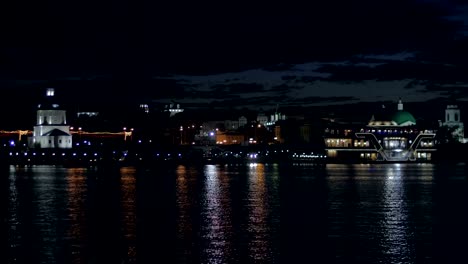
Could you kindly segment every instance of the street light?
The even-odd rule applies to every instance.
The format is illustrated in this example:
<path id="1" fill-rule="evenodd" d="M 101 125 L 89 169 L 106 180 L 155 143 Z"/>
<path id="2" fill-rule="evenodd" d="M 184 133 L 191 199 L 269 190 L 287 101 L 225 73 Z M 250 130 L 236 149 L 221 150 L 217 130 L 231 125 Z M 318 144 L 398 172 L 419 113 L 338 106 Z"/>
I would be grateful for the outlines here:
<path id="1" fill-rule="evenodd" d="M 183 126 L 180 126 L 180 143 L 182 146 L 183 142 Z"/>

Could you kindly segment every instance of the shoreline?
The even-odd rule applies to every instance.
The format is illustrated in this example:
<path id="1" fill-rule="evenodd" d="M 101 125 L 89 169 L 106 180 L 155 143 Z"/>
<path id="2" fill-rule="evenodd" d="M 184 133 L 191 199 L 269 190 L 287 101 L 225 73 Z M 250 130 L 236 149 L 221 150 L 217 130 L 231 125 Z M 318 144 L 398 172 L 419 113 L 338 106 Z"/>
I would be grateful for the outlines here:
<path id="1" fill-rule="evenodd" d="M 60 165 L 68 167 L 113 166 L 140 166 L 147 167 L 171 164 L 242 164 L 257 163 L 272 164 L 276 163 L 297 164 L 396 164 L 424 163 L 429 164 L 451 164 L 463 162 L 468 162 L 467 154 L 462 155 L 458 152 L 448 152 L 444 149 L 436 152 L 432 160 L 379 161 L 352 159 L 339 159 L 327 157 L 320 151 L 302 148 L 294 148 L 290 146 L 255 146 L 255 148 L 220 148 L 216 146 L 186 146 L 182 147 L 162 148 L 130 148 L 126 149 L 94 148 L 70 149 L 30 149 L 26 150 L 4 149 L 0 153 L 0 163 L 7 165 Z"/>

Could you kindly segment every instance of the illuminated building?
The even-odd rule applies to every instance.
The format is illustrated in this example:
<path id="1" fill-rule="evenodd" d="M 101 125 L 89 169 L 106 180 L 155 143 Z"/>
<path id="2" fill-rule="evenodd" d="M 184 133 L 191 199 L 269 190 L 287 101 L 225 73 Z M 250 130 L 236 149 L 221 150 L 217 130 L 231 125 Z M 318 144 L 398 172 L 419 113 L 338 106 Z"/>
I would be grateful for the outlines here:
<path id="1" fill-rule="evenodd" d="M 144 112 L 145 113 L 149 113 L 149 105 L 147 104 L 140 104 L 139 108 L 140 106 L 140 110 L 141 108 Z"/>
<path id="2" fill-rule="evenodd" d="M 237 119 L 239 120 L 225 120 L 224 123 L 224 128 L 227 130 L 233 131 L 237 130 L 242 127 L 246 126 L 248 123 L 248 119 L 244 116 L 242 116 Z"/>
<path id="3" fill-rule="evenodd" d="M 275 126 L 274 133 L 274 140 L 278 142 L 279 143 L 285 143 L 284 137 L 282 135 L 281 130 L 281 126 L 279 125 L 277 126 Z"/>
<path id="4" fill-rule="evenodd" d="M 224 121 L 207 121 L 209 122 L 205 122 L 201 125 L 197 135 L 195 135 L 195 140 L 198 144 L 205 145 L 212 145 L 216 144 L 216 134 L 219 129 L 222 125 Z"/>
<path id="5" fill-rule="evenodd" d="M 453 129 L 452 134 L 454 138 L 458 141 L 462 143 L 466 143 L 467 141 L 464 137 L 464 124 L 461 120 L 460 114 L 460 110 L 457 105 L 448 105 L 445 111 L 445 121 L 442 125 Z"/>
<path id="6" fill-rule="evenodd" d="M 286 115 L 282 114 L 278 112 L 275 112 L 274 114 L 270 116 L 270 121 L 269 121 L 265 123 L 265 126 L 270 127 L 274 127 L 276 123 L 277 122 L 282 120 L 286 120 Z"/>
<path id="7" fill-rule="evenodd" d="M 165 107 L 164 111 L 170 113 L 170 117 L 173 117 L 175 115 L 184 111 L 185 110 L 181 108 L 180 104 L 172 102 L 168 105 L 165 105 Z"/>
<path id="8" fill-rule="evenodd" d="M 257 122 L 263 125 L 265 125 L 268 121 L 268 117 L 263 113 L 259 113 L 257 116 Z"/>
<path id="9" fill-rule="evenodd" d="M 416 120 L 412 114 L 404 110 L 402 102 L 400 98 L 396 111 L 390 111 L 383 107 L 381 112 L 374 114 L 366 126 L 361 126 L 329 123 L 324 132 L 324 137 L 327 156 L 332 159 L 343 160 L 382 161 L 396 161 L 400 162 L 409 161 L 428 161 L 432 159 L 432 154 L 436 151 L 435 146 L 435 130 L 431 129 L 427 129 L 416 126 Z"/>
<path id="10" fill-rule="evenodd" d="M 243 134 L 235 132 L 222 132 L 218 131 L 216 134 L 216 144 L 223 145 L 240 145 L 244 143 L 244 140 L 245 138 Z"/>
<path id="11" fill-rule="evenodd" d="M 77 117 L 85 116 L 88 117 L 94 117 L 99 115 L 99 112 L 77 112 Z"/>
<path id="12" fill-rule="evenodd" d="M 33 136 L 28 138 L 28 144 L 30 148 L 54 148 L 67 149 L 72 147 L 72 137 L 70 133 L 70 128 L 67 124 L 66 119 L 66 111 L 59 108 L 59 105 L 53 102 L 54 93 L 55 93 L 53 88 L 48 88 L 46 92 L 46 102 L 38 105 L 37 116 L 37 122 L 34 127 Z"/>

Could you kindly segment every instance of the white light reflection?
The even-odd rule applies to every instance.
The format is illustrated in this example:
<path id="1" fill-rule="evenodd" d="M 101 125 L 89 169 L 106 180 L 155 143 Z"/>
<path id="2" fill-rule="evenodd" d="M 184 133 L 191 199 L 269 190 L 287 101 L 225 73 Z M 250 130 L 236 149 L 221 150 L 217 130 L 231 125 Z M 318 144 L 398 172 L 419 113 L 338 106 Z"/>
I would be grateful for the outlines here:
<path id="1" fill-rule="evenodd" d="M 227 186 L 223 186 L 229 184 L 227 176 L 219 171 L 219 169 L 214 165 L 206 165 L 204 173 L 206 178 L 205 181 L 205 191 L 204 206 L 202 214 L 206 222 L 202 227 L 202 231 L 203 237 L 208 244 L 204 250 L 208 261 L 208 263 L 228 263 L 231 256 L 232 245 L 230 245 L 233 233 L 231 219 L 231 208 L 229 195 Z"/>
<path id="2" fill-rule="evenodd" d="M 386 178 L 384 188 L 384 206 L 383 211 L 384 217 L 383 224 L 385 239 L 382 245 L 385 255 L 394 263 L 405 263 L 410 260 L 411 254 L 409 239 L 407 203 L 406 205 L 404 191 L 404 182 L 402 170 L 400 164 L 394 164 L 387 168 L 385 176 Z"/>
<path id="3" fill-rule="evenodd" d="M 18 190 L 16 186 L 16 181 L 17 179 L 14 166 L 10 166 L 9 179 L 9 197 L 8 202 L 9 200 L 8 210 L 9 240 L 8 242 L 12 250 L 19 246 L 20 235 L 18 231 L 18 228 L 20 224 L 18 217 Z"/>
<path id="4" fill-rule="evenodd" d="M 58 245 L 62 242 L 63 233 L 61 232 L 60 225 L 62 221 L 62 216 L 68 213 L 66 208 L 67 194 L 62 187 L 66 185 L 66 169 L 62 168 L 46 166 L 25 167 L 23 172 L 17 171 L 17 177 L 20 177 L 20 173 L 24 173 L 30 183 L 33 204 L 31 211 L 34 212 L 30 219 L 34 219 L 33 223 L 33 227 L 37 232 L 33 239 L 39 239 L 34 241 L 41 249 L 41 257 L 45 258 L 43 262 L 52 262 L 55 257 L 53 253 Z"/>
<path id="5" fill-rule="evenodd" d="M 247 230 L 252 238 L 249 241 L 249 256 L 254 263 L 266 261 L 268 257 L 272 255 L 271 246 L 269 243 L 269 228 L 267 219 L 268 215 L 267 204 L 267 194 L 265 180 L 265 168 L 263 164 L 249 164 L 249 169 L 248 173 L 249 179 L 249 189 L 248 198 L 249 218 Z"/>

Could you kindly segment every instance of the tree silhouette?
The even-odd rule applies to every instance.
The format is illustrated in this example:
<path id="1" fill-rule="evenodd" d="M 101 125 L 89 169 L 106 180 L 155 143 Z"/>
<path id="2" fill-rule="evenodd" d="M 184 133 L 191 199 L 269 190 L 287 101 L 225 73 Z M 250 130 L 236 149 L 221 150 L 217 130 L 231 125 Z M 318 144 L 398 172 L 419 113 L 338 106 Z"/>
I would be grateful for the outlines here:
<path id="1" fill-rule="evenodd" d="M 445 126 L 441 126 L 438 130 L 435 137 L 436 141 L 439 145 L 447 145 L 460 144 L 460 143 L 456 137 L 455 138 L 454 133 L 458 128 L 458 126 L 450 126 L 452 127 Z"/>

